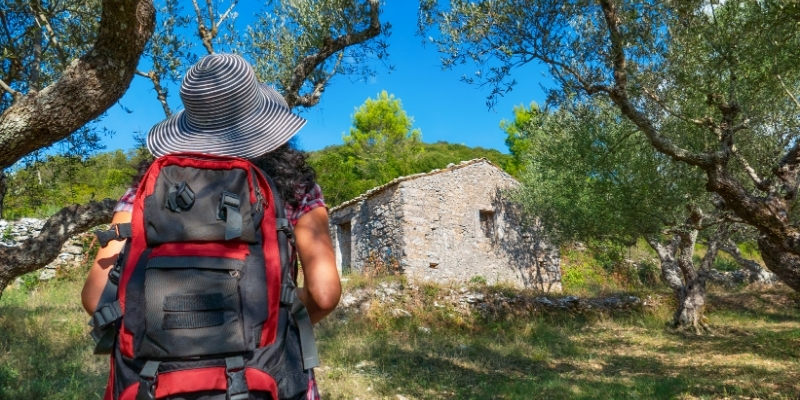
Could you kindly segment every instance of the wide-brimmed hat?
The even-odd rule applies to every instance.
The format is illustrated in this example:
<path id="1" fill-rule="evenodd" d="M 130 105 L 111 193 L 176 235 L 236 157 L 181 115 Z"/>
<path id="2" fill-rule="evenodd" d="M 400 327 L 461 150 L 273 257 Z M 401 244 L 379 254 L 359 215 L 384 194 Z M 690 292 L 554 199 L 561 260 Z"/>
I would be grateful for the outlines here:
<path id="1" fill-rule="evenodd" d="M 147 147 L 154 156 L 183 152 L 194 152 L 252 159 L 267 153 L 286 143 L 305 123 L 304 119 L 292 113 L 283 97 L 271 87 L 259 83 L 250 64 L 238 55 L 226 54 L 213 54 L 204 57 L 189 69 L 182 82 L 180 93 L 184 108 L 151 128 L 147 138 Z"/>

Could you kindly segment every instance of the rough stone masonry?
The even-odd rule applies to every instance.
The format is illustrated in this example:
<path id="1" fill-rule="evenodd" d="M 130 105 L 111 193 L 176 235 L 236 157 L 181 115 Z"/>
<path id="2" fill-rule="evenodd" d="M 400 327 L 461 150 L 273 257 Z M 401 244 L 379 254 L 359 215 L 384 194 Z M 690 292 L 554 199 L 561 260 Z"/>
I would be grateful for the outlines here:
<path id="1" fill-rule="evenodd" d="M 443 282 L 465 282 L 483 280 L 491 284 L 503 282 L 519 287 L 532 288 L 548 292 L 561 290 L 560 260 L 557 248 L 546 241 L 537 229 L 524 227 L 517 207 L 505 198 L 504 191 L 519 186 L 516 180 L 486 159 L 476 159 L 443 169 L 399 178 L 365 193 L 330 210 L 330 230 L 336 251 L 337 263 L 344 273 L 363 270 L 368 262 L 396 263 L 411 280 Z"/>
<path id="2" fill-rule="evenodd" d="M 23 218 L 17 221 L 12 221 L 0 220 L 0 246 L 16 246 L 23 241 L 38 236 L 46 221 L 33 218 Z M 76 235 L 65 242 L 57 258 L 38 272 L 40 280 L 47 280 L 56 276 L 56 273 L 59 268 L 70 268 L 78 265 L 83 261 L 84 253 L 82 245 L 82 239 L 81 235 Z"/>

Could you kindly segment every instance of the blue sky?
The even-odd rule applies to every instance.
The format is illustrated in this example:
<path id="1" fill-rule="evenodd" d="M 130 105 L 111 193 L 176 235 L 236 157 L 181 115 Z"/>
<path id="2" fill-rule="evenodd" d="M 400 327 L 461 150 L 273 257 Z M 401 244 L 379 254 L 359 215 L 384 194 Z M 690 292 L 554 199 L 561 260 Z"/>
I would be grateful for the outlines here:
<path id="1" fill-rule="evenodd" d="M 392 33 L 389 39 L 389 63 L 395 67 L 391 72 L 383 66 L 376 66 L 377 76 L 366 81 L 352 82 L 347 78 L 339 77 L 334 78 L 316 107 L 300 112 L 309 122 L 298 134 L 300 146 L 307 151 L 317 150 L 329 145 L 342 144 L 342 134 L 349 130 L 354 109 L 383 90 L 400 99 L 407 114 L 414 118 L 414 128 L 421 128 L 423 141 L 428 142 L 444 141 L 507 151 L 504 141 L 505 136 L 499 127 L 500 120 L 513 118 L 512 106 L 534 102 L 542 103 L 545 96 L 539 84 L 549 82 L 544 69 L 537 65 L 528 65 L 513 71 L 514 77 L 518 82 L 513 91 L 500 98 L 492 110 L 487 107 L 486 100 L 491 88 L 466 84 L 459 80 L 464 75 L 474 75 L 478 68 L 472 64 L 453 70 L 443 70 L 434 45 L 422 46 L 421 38 L 415 35 L 418 2 L 414 0 L 388 0 L 381 20 L 392 23 Z M 126 150 L 134 146 L 133 134 L 138 131 L 147 132 L 151 126 L 163 119 L 164 115 L 148 80 L 137 76 L 120 104 L 133 112 L 128 114 L 121 106 L 113 106 L 100 124 L 114 130 L 117 134 L 104 140 L 107 150 L 120 149 Z M 241 0 L 236 7 L 242 22 L 260 8 L 261 2 Z M 171 88 L 170 104 L 176 109 L 180 104 L 176 88 Z M 184 12 L 193 12 L 190 6 Z"/>

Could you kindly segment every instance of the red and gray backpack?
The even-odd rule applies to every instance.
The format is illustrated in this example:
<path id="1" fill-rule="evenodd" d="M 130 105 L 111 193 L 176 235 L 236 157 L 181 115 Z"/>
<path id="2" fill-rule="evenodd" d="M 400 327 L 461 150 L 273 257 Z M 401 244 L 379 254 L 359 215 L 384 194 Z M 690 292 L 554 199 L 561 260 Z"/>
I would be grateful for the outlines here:
<path id="1" fill-rule="evenodd" d="M 274 185 L 265 173 L 246 160 L 195 154 L 177 154 L 158 158 L 149 169 L 138 187 L 130 224 L 118 224 L 107 231 L 97 231 L 102 246 L 112 240 L 129 239 L 109 275 L 109 282 L 91 321 L 98 354 L 111 354 L 111 370 L 104 400 L 185 399 L 302 399 L 308 388 L 307 370 L 318 365 L 317 351 L 308 311 L 298 299 L 294 277 L 297 273 L 289 245 L 293 238 L 293 230 Z"/>

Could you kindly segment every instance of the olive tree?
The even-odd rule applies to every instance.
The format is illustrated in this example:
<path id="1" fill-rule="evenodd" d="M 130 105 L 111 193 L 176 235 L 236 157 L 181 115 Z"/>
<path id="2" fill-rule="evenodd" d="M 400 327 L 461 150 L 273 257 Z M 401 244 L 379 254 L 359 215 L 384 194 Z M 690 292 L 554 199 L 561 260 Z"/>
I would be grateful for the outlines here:
<path id="1" fill-rule="evenodd" d="M 11 0 L 0 4 L 0 43 L 3 53 L 0 71 L 0 171 L 9 168 L 21 159 L 78 133 L 120 99 L 136 75 L 149 79 L 167 116 L 171 113 L 167 102 L 170 82 L 176 82 L 188 66 L 202 54 L 223 50 L 241 53 L 255 64 L 259 77 L 278 86 L 290 105 L 310 107 L 316 104 L 333 75 L 373 73 L 364 61 L 367 56 L 385 56 L 386 43 L 381 39 L 388 34 L 389 25 L 380 23 L 381 7 L 378 0 L 319 0 L 267 1 L 250 27 L 242 28 L 235 24 L 235 0 L 219 10 L 220 3 L 212 1 L 142 0 L 41 0 L 33 1 Z M 67 206 L 47 220 L 41 234 L 14 247 L 0 246 L 0 292 L 15 277 L 42 267 L 56 258 L 62 244 L 69 236 L 110 220 L 115 201 L 107 199 L 82 205 Z M 7 184 L 0 174 L 0 198 Z M 183 9 L 190 10 L 188 16 L 181 14 Z M 279 47 L 270 47 L 265 40 Z"/>
<path id="2" fill-rule="evenodd" d="M 663 281 L 675 292 L 677 308 L 672 323 L 676 327 L 692 328 L 698 331 L 709 329 L 703 311 L 706 300 L 706 277 L 726 230 L 720 228 L 729 224 L 724 213 L 715 206 L 697 178 L 700 173 L 684 165 L 669 163 L 644 140 L 635 135 L 636 129 L 608 102 L 594 101 L 590 103 L 566 104 L 554 112 L 539 109 L 535 104 L 515 109 L 515 120 L 501 124 L 507 133 L 510 148 L 522 165 L 521 189 L 514 194 L 528 216 L 542 226 L 549 237 L 557 243 L 577 241 L 609 241 L 628 246 L 635 244 L 639 238 L 645 238 L 660 259 Z M 695 245 L 701 233 L 708 238 L 708 251 L 698 266 L 693 259 Z"/>
<path id="3" fill-rule="evenodd" d="M 435 26 L 431 36 L 444 56 L 445 66 L 470 61 L 485 69 L 481 83 L 493 86 L 493 95 L 501 94 L 513 84 L 513 71 L 518 66 L 537 61 L 548 67 L 555 84 L 547 98 L 554 103 L 601 98 L 609 100 L 651 148 L 671 164 L 685 166 L 702 173 L 697 179 L 707 191 L 717 195 L 721 203 L 741 221 L 757 229 L 759 249 L 768 268 L 795 290 L 800 290 L 800 217 L 797 210 L 800 158 L 798 135 L 800 104 L 796 96 L 800 87 L 800 35 L 795 27 L 800 16 L 800 3 L 779 0 L 717 2 L 713 1 L 543 0 L 508 0 L 452 1 L 421 0 L 420 26 L 423 31 Z"/>

